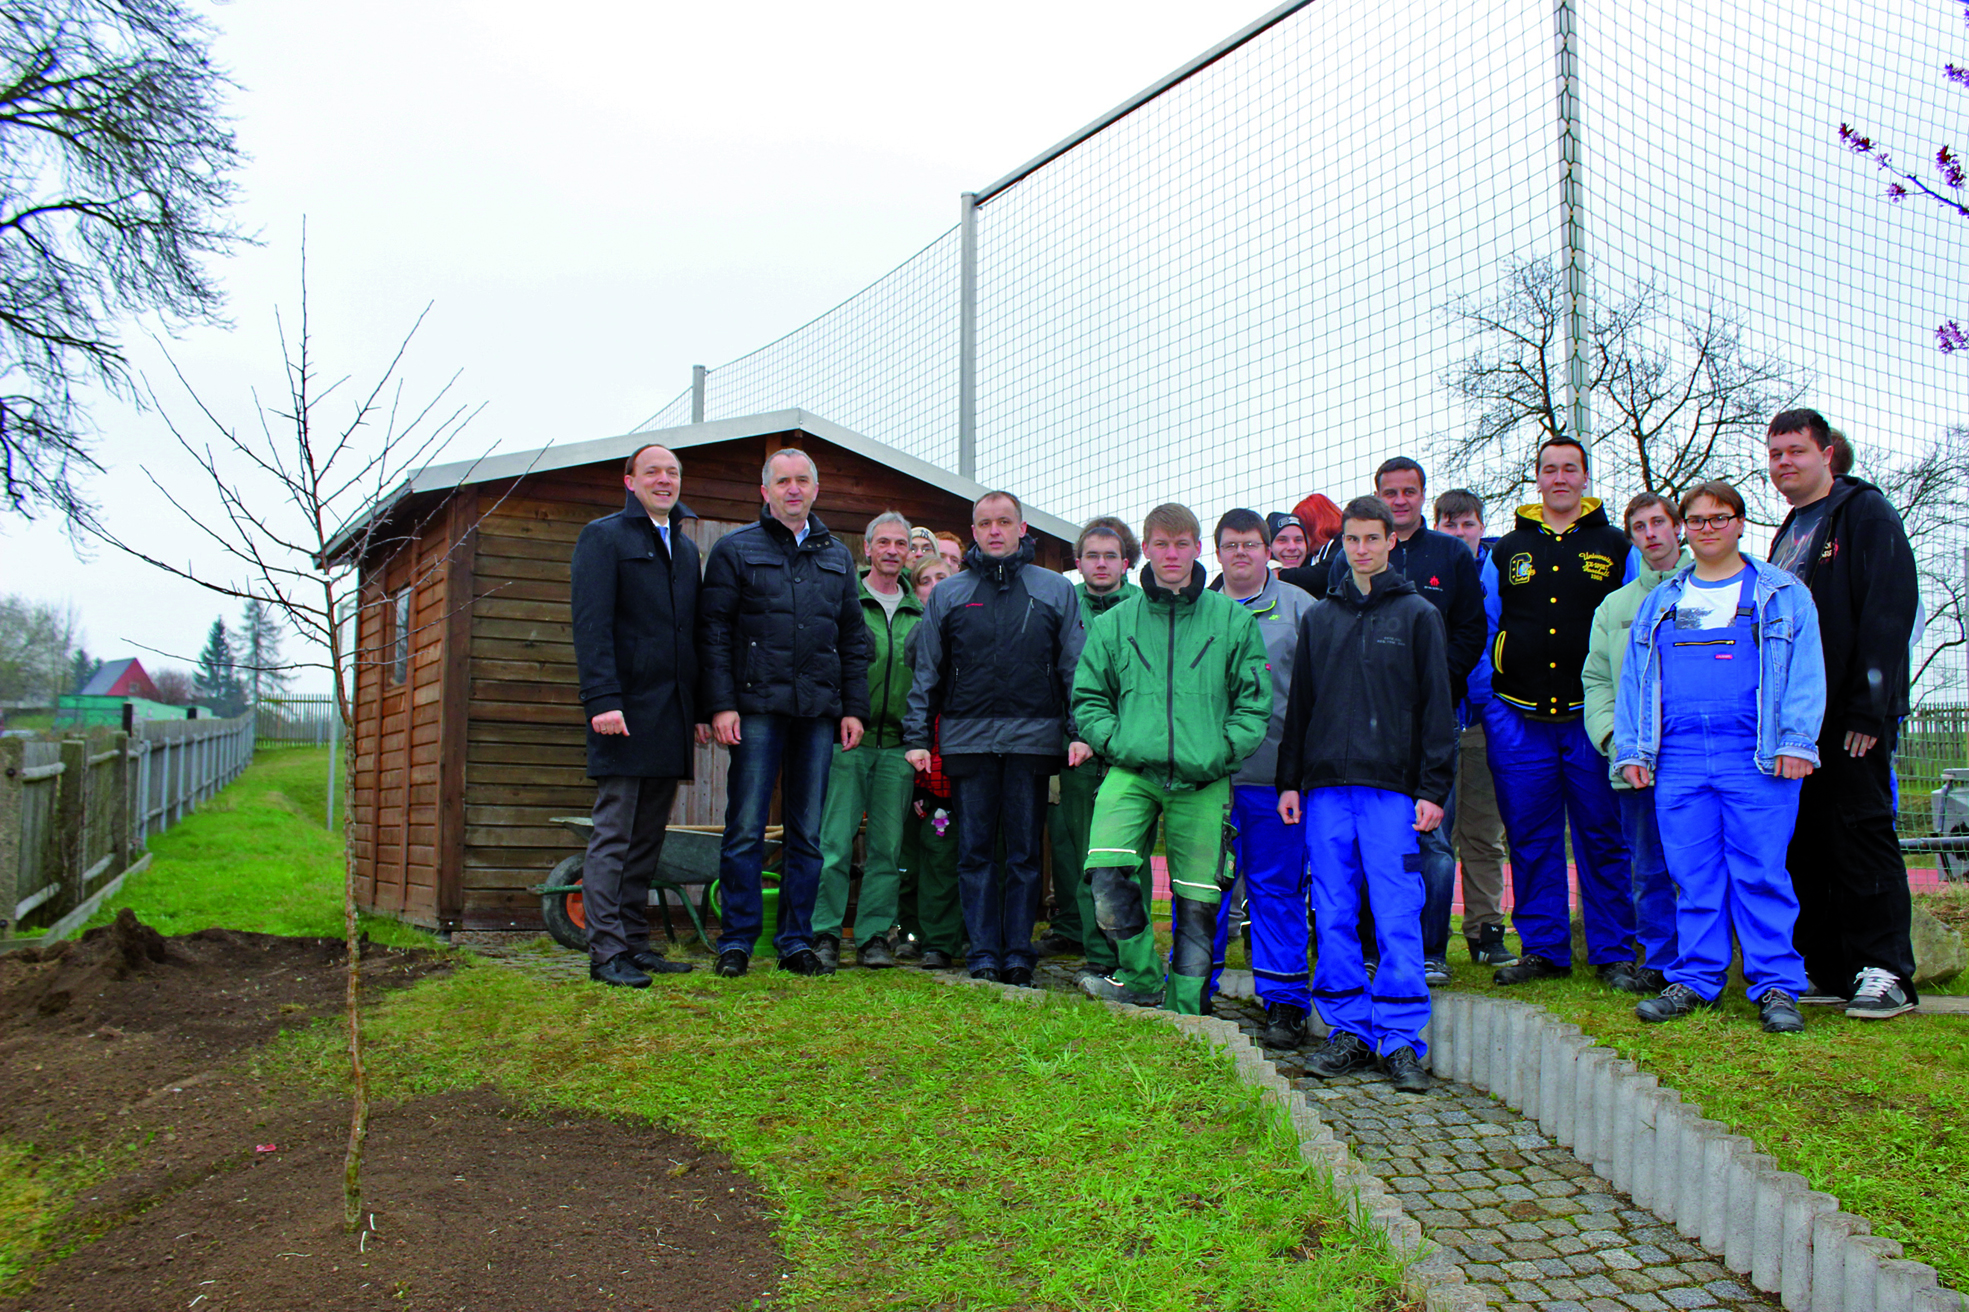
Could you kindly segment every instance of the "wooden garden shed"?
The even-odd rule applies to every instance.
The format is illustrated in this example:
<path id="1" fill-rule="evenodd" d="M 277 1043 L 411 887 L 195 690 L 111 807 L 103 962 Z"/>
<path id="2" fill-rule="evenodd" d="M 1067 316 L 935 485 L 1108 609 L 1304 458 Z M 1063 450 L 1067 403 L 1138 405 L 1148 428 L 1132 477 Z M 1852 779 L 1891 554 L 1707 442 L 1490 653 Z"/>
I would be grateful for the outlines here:
<path id="1" fill-rule="evenodd" d="M 970 505 L 986 488 L 802 411 L 788 410 L 428 467 L 381 500 L 339 536 L 331 554 L 370 544 L 359 574 L 355 727 L 351 743 L 358 895 L 363 907 L 439 931 L 539 929 L 539 900 L 526 892 L 578 844 L 551 817 L 586 813 L 592 803 L 570 628 L 569 569 L 574 542 L 586 522 L 623 508 L 622 463 L 640 445 L 657 441 L 677 452 L 683 468 L 683 504 L 698 515 L 689 528 L 701 550 L 759 514 L 759 469 L 770 452 L 789 446 L 809 451 L 821 472 L 817 514 L 859 554 L 862 529 L 873 515 L 892 508 L 913 522 L 968 537 Z M 715 745 L 697 748 L 696 782 L 680 790 L 673 823 L 722 824 L 727 754 Z M 1066 570 L 1077 527 L 1028 506 L 1027 521 L 1040 543 L 1039 564 Z"/>

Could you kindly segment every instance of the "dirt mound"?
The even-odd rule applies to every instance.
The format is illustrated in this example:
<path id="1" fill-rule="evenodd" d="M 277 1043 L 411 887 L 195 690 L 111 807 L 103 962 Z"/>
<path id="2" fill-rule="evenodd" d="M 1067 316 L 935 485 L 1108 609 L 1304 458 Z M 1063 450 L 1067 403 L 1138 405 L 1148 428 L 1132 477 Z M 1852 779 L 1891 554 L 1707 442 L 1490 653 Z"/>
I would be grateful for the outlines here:
<path id="1" fill-rule="evenodd" d="M 288 938 L 215 929 L 167 939 L 124 909 L 113 924 L 88 931 L 82 938 L 0 956 L 0 1135 L 50 1148 L 83 1137 L 171 1087 L 209 1082 L 241 1052 L 341 1008 L 345 946 L 333 938 Z M 365 991 L 400 987 L 449 966 L 439 954 L 422 949 L 391 949 L 368 944 L 361 959 Z"/>
<path id="2" fill-rule="evenodd" d="M 33 1293 L 7 1306 L 8 1312 L 64 1312 L 71 1309 L 255 1309 L 472 1309 L 476 1312 L 598 1308 L 704 1310 L 748 1307 L 775 1296 L 782 1268 L 764 1209 L 751 1184 L 724 1159 L 686 1138 L 597 1118 L 527 1115 L 487 1092 L 421 1098 L 377 1111 L 367 1149 L 365 1234 L 356 1238 L 341 1231 L 341 1104 L 318 1105 L 305 1123 L 297 1115 L 263 1151 L 248 1151 L 232 1169 L 186 1187 L 43 1273 Z"/>

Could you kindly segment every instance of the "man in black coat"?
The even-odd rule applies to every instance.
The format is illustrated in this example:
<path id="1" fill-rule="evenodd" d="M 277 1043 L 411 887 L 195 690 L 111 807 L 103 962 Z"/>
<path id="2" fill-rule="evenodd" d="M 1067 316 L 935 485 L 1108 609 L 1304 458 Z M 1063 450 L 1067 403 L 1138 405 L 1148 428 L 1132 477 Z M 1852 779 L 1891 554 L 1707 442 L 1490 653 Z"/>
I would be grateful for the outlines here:
<path id="1" fill-rule="evenodd" d="M 813 949 L 811 919 L 822 867 L 819 838 L 834 741 L 853 751 L 869 713 L 867 681 L 870 645 L 854 560 L 811 510 L 818 492 L 817 468 L 806 452 L 788 448 L 769 457 L 762 474 L 760 519 L 721 538 L 710 551 L 700 604 L 698 636 L 704 659 L 704 700 L 714 737 L 731 750 L 726 823 L 720 861 L 721 929 L 716 973 L 729 978 L 744 974 L 764 924 L 761 881 L 766 823 L 775 782 L 782 784 L 783 862 L 774 948 L 781 969 L 808 976 L 826 971 Z"/>
<path id="2" fill-rule="evenodd" d="M 645 907 L 679 780 L 692 777 L 697 659 L 693 633 L 699 588 L 699 555 L 682 524 L 692 513 L 680 504 L 681 466 L 669 449 L 651 443 L 636 450 L 624 465 L 625 509 L 585 525 L 575 547 L 571 569 L 572 625 L 581 699 L 588 719 L 588 775 L 597 781 L 593 829 L 583 867 L 583 893 L 592 979 L 615 986 L 648 987 L 651 973 L 682 973 L 691 968 L 651 950 Z M 697 742 L 708 741 L 708 725 L 696 725 Z"/>
<path id="3" fill-rule="evenodd" d="M 1875 486 L 1834 472 L 1835 450 L 1827 420 L 1816 411 L 1798 408 L 1775 416 L 1766 439 L 1772 481 L 1791 507 L 1773 542 L 1770 559 L 1808 585 L 1817 605 L 1828 696 L 1819 742 L 1822 765 L 1804 779 L 1787 862 L 1800 905 L 1794 940 L 1815 990 L 1822 998 L 1845 999 L 1848 1017 L 1884 1020 L 1916 1006 L 1909 885 L 1898 846 L 1890 769 L 1900 719 L 1909 709 L 1909 646 L 1919 604 L 1917 570 L 1899 515 Z"/>

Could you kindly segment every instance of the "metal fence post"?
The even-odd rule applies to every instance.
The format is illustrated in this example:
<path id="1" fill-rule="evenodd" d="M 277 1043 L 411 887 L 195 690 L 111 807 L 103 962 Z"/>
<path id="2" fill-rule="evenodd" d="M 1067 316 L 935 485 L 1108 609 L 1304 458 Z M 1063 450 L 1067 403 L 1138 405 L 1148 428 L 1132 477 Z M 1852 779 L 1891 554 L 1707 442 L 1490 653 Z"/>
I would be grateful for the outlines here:
<path id="1" fill-rule="evenodd" d="M 1581 110 L 1579 94 L 1579 30 L 1573 0 L 1557 0 L 1555 15 L 1561 162 L 1561 202 L 1565 277 L 1568 422 L 1570 435 L 1589 445 L 1593 442 L 1587 392 L 1589 317 L 1584 224 L 1584 191 Z"/>
<path id="2" fill-rule="evenodd" d="M 11 936 L 14 928 L 14 914 L 19 901 L 18 882 L 22 864 L 21 850 L 23 817 L 22 798 L 25 783 L 22 777 L 26 744 L 19 738 L 0 738 L 0 937 Z"/>
<path id="3" fill-rule="evenodd" d="M 965 192 L 960 197 L 960 276 L 959 299 L 960 331 L 959 339 L 958 472 L 963 478 L 974 479 L 976 474 L 977 234 L 977 193 Z"/>
<path id="4" fill-rule="evenodd" d="M 691 409 L 691 422 L 695 424 L 704 422 L 708 369 L 702 365 L 694 365 L 692 372 Z"/>
<path id="5" fill-rule="evenodd" d="M 334 833 L 337 793 L 336 788 L 337 768 L 340 763 L 342 736 L 342 718 L 339 713 L 331 716 L 327 791 L 325 802 L 325 827 L 330 833 Z"/>

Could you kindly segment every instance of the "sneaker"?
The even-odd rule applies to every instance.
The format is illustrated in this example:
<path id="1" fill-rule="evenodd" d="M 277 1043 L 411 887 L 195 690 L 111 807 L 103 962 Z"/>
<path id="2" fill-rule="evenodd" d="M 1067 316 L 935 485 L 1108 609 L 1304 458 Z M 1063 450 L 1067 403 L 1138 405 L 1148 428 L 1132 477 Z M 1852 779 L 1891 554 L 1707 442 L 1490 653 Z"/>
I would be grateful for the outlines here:
<path id="1" fill-rule="evenodd" d="M 947 953 L 935 948 L 924 948 L 921 953 L 919 964 L 925 970 L 945 970 L 951 968 L 954 963 L 952 957 Z"/>
<path id="2" fill-rule="evenodd" d="M 897 962 L 918 962 L 924 957 L 925 949 L 916 939 L 905 936 L 899 939 L 893 947 L 893 956 Z"/>
<path id="3" fill-rule="evenodd" d="M 1632 961 L 1617 961 L 1601 964 L 1595 968 L 1597 977 L 1611 988 L 1617 991 L 1637 994 L 1658 993 L 1659 989 L 1648 989 L 1642 981 L 1638 967 Z"/>
<path id="4" fill-rule="evenodd" d="M 889 946 L 887 939 L 883 937 L 875 937 L 858 945 L 856 951 L 856 964 L 864 968 L 878 969 L 895 967 L 898 963 Z"/>
<path id="5" fill-rule="evenodd" d="M 1778 988 L 1768 989 L 1758 1000 L 1760 1020 L 1764 1033 L 1798 1033 L 1804 1031 L 1805 1025 L 1796 1000 L 1790 993 Z"/>
<path id="6" fill-rule="evenodd" d="M 1571 965 L 1562 965 L 1535 954 L 1525 954 L 1515 964 L 1494 971 L 1493 982 L 1501 986 L 1510 986 L 1540 980 L 1572 977 Z"/>
<path id="7" fill-rule="evenodd" d="M 998 968 L 992 967 L 981 967 L 970 970 L 969 975 L 970 979 L 990 982 L 1001 982 L 1002 977 Z"/>
<path id="8" fill-rule="evenodd" d="M 1138 994 L 1131 991 L 1113 976 L 1087 975 L 1080 980 L 1080 988 L 1089 996 L 1098 1000 L 1120 1002 L 1147 1008 L 1160 1008 L 1164 998 L 1161 992 Z"/>
<path id="9" fill-rule="evenodd" d="M 1013 966 L 1004 968 L 999 975 L 1002 983 L 1019 987 L 1032 987 L 1034 978 L 1034 968 L 1023 966 Z"/>
<path id="10" fill-rule="evenodd" d="M 1877 1020 L 1890 1018 L 1912 1010 L 1916 1004 L 1910 1001 L 1906 990 L 1898 976 L 1882 968 L 1868 967 L 1861 969 L 1856 976 L 1853 997 L 1846 1003 L 1845 1014 L 1848 1018 Z"/>
<path id="11" fill-rule="evenodd" d="M 840 954 L 840 938 L 836 935 L 823 933 L 815 936 L 813 951 L 822 964 L 826 972 L 831 974 L 838 970 Z"/>
<path id="12" fill-rule="evenodd" d="M 802 948 L 778 960 L 777 970 L 805 977 L 814 977 L 834 974 L 833 970 L 827 967 L 814 949 Z"/>
<path id="13" fill-rule="evenodd" d="M 1270 1049 L 1297 1049 L 1306 1039 L 1306 1010 L 1294 1004 L 1268 1003 L 1265 1008 L 1266 1022 L 1258 1037 L 1261 1046 Z"/>
<path id="14" fill-rule="evenodd" d="M 1433 1080 L 1411 1048 L 1405 1046 L 1388 1053 L 1382 1060 L 1383 1068 L 1396 1091 L 1408 1093 L 1426 1093 L 1433 1087 Z"/>
<path id="15" fill-rule="evenodd" d="M 1448 985 L 1452 980 L 1446 958 L 1426 958 L 1423 963 L 1425 984 L 1431 987 Z"/>
<path id="16" fill-rule="evenodd" d="M 735 978 L 746 974 L 749 966 L 749 955 L 741 949 L 733 948 L 721 952 L 714 967 L 714 972 L 718 977 Z"/>
<path id="17" fill-rule="evenodd" d="M 1323 1079 L 1332 1078 L 1371 1068 L 1376 1062 L 1375 1055 L 1366 1043 L 1352 1034 L 1336 1030 L 1329 1035 L 1327 1042 L 1303 1063 L 1306 1074 Z"/>
<path id="18" fill-rule="evenodd" d="M 1515 964 L 1519 959 L 1518 954 L 1509 949 L 1505 940 L 1505 931 L 1503 925 L 1488 925 L 1480 928 L 1478 938 L 1467 940 L 1472 962 L 1477 965 L 1504 966 Z"/>
<path id="19" fill-rule="evenodd" d="M 1720 1002 L 1704 999 L 1687 986 L 1672 982 L 1657 997 L 1644 1000 L 1635 1006 L 1636 1015 L 1643 1023 L 1659 1023 L 1688 1016 L 1700 1009 L 1715 1010 L 1719 1008 Z"/>
<path id="20" fill-rule="evenodd" d="M 1049 932 L 1034 941 L 1035 952 L 1041 957 L 1066 956 L 1077 956 L 1083 953 L 1082 943 L 1053 932 Z"/>

